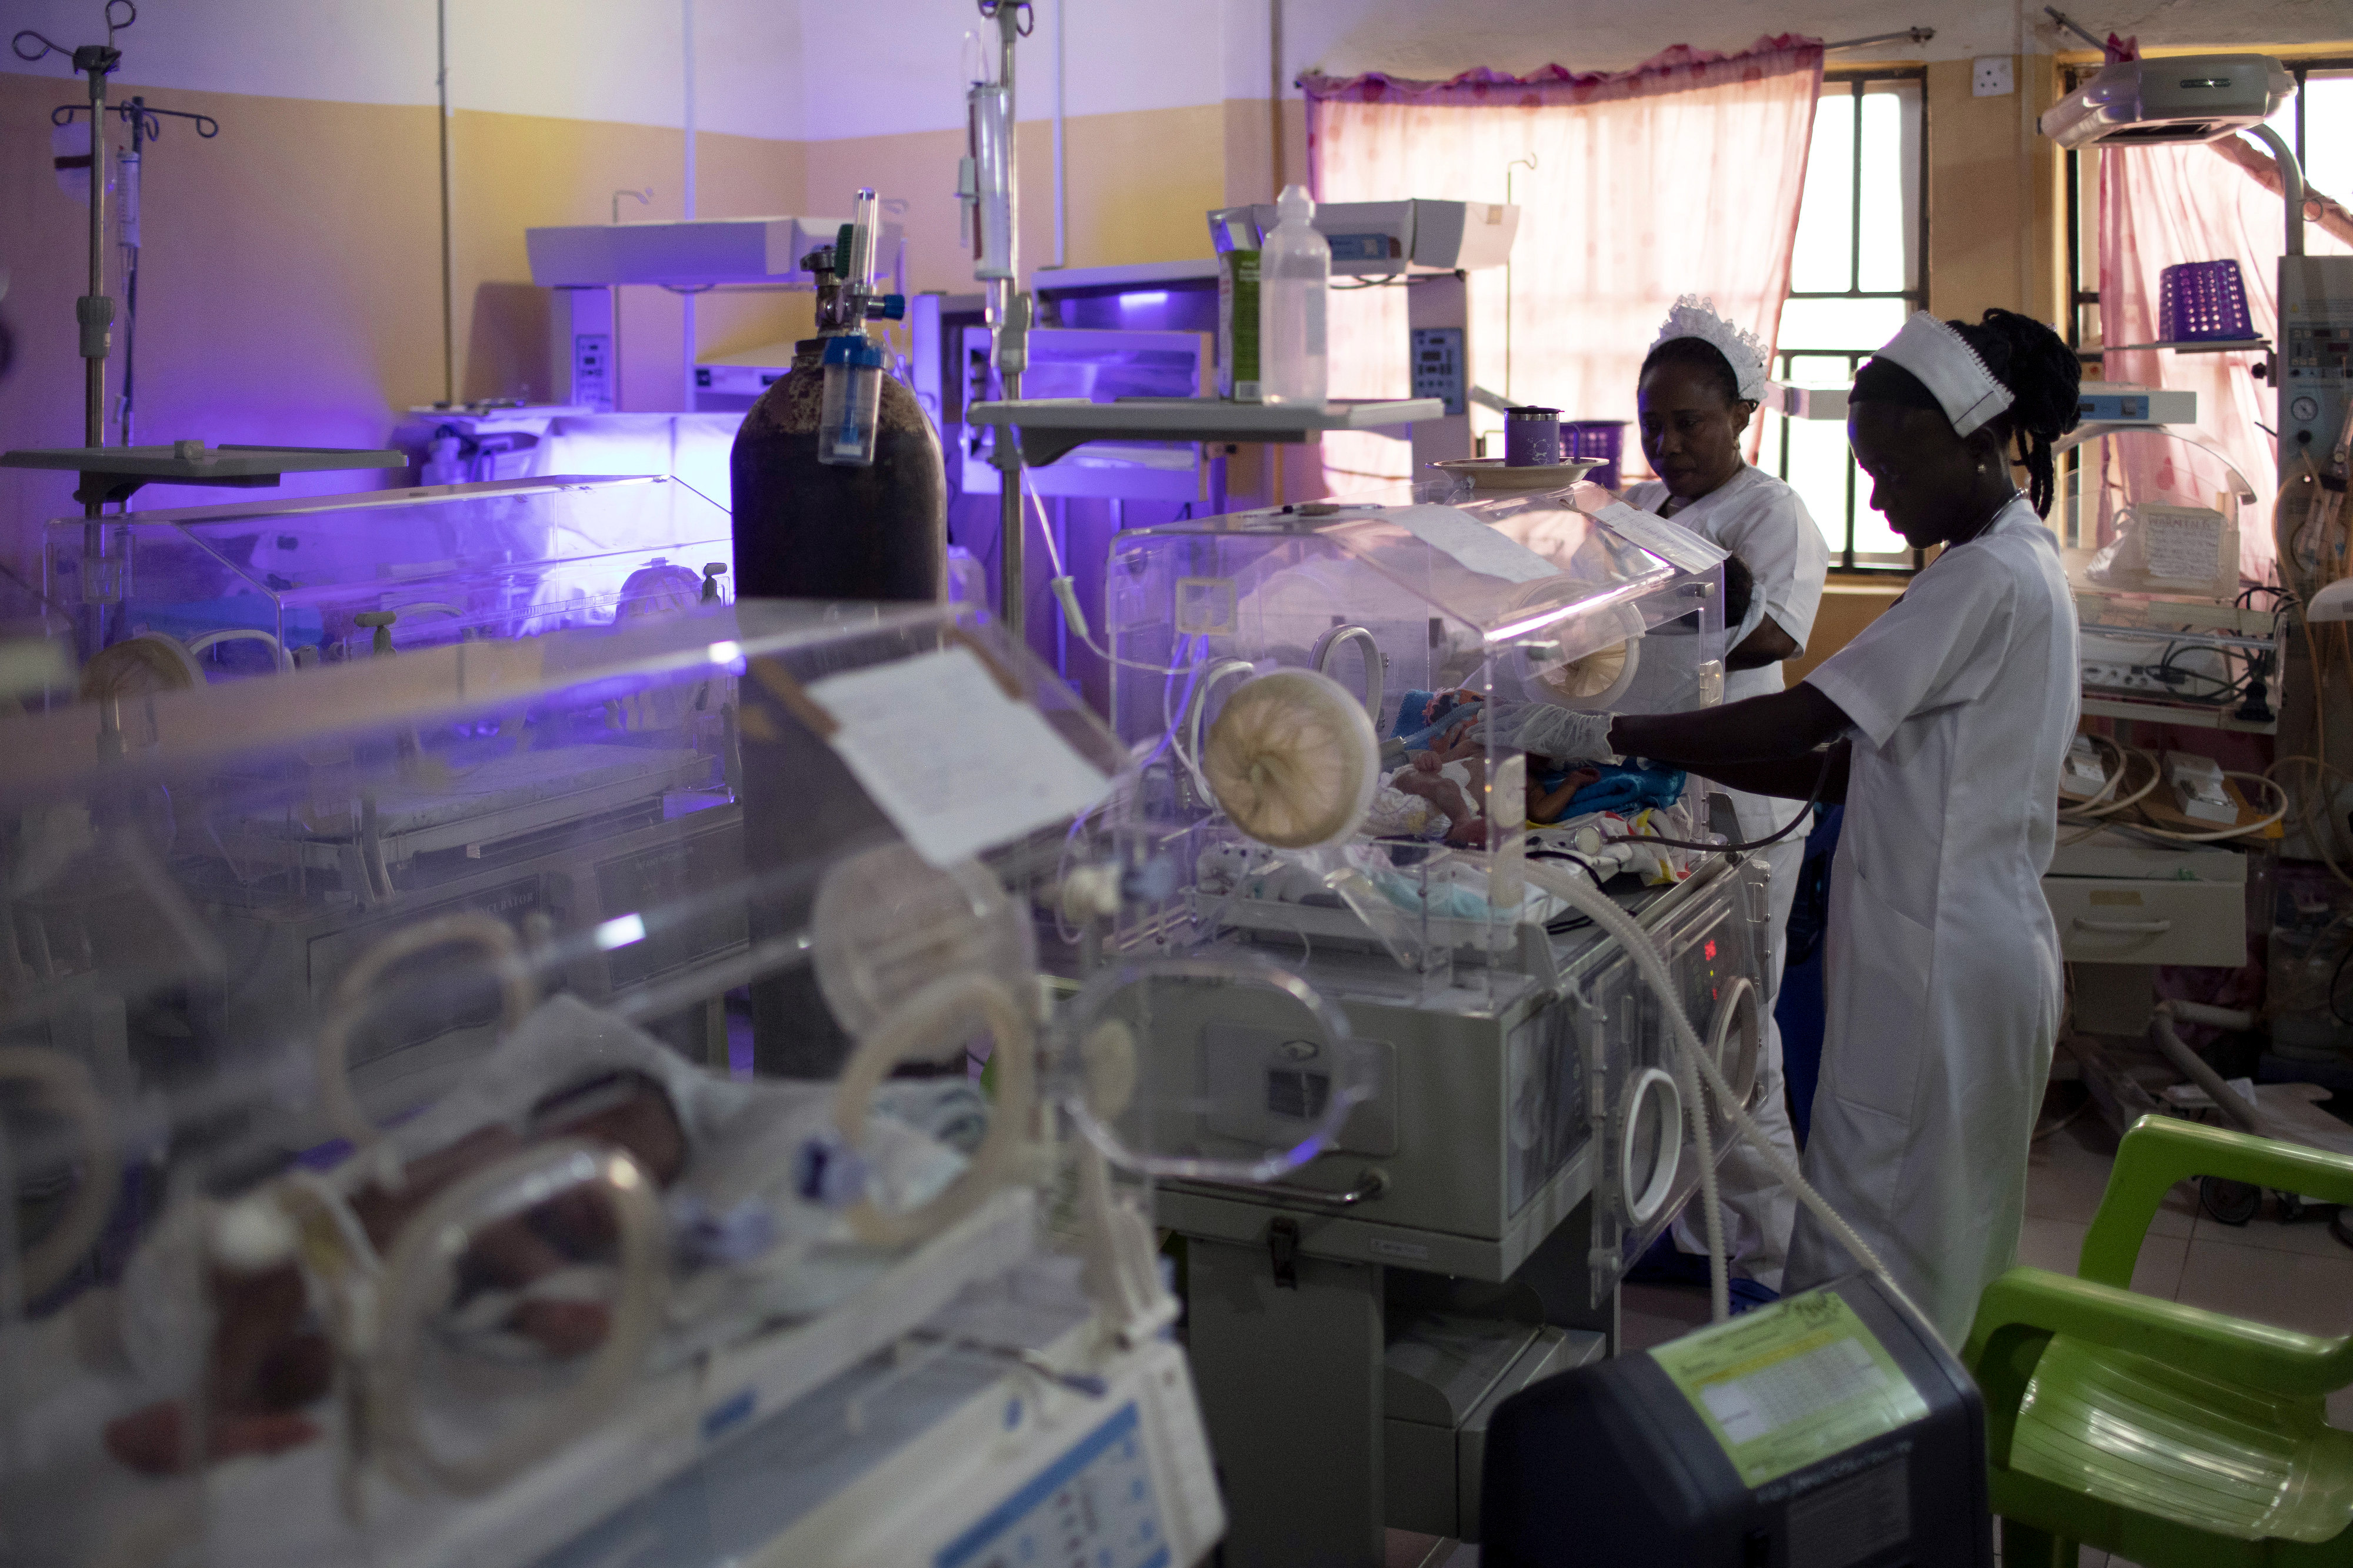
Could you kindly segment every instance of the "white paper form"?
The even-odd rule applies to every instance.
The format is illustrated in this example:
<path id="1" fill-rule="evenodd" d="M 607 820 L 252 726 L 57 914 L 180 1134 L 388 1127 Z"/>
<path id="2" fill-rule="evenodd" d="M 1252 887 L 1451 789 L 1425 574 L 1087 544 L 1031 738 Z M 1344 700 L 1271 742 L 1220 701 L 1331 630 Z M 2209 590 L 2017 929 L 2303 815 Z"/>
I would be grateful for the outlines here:
<path id="1" fill-rule="evenodd" d="M 1728 557 L 1728 552 L 1693 531 L 1652 513 L 1638 510 L 1622 501 L 1615 501 L 1593 514 L 1596 520 L 1631 542 L 1685 572 L 1703 574 Z"/>
<path id="2" fill-rule="evenodd" d="M 2167 582 L 2203 583 L 2221 574 L 2224 519 L 2218 513 L 2201 509 L 2147 507 L 2137 510 L 2146 568 L 2150 578 Z"/>
<path id="3" fill-rule="evenodd" d="M 1558 575 L 1562 568 L 1515 540 L 1455 508 L 1424 503 L 1380 512 L 1378 520 L 1394 522 L 1472 572 L 1518 584 Z"/>
<path id="4" fill-rule="evenodd" d="M 825 678 L 810 684 L 807 695 L 839 722 L 831 742 L 878 805 L 928 864 L 944 868 L 1071 816 L 1103 798 L 1110 781 L 1049 725 L 1038 710 L 1009 698 L 969 648 L 952 649 Z"/>

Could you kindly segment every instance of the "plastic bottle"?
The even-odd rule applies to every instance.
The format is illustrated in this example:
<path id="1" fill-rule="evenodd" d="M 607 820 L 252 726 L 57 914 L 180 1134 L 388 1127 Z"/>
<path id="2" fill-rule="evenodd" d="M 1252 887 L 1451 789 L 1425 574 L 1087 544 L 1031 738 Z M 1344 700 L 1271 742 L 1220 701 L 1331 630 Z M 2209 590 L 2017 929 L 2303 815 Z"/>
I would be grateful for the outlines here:
<path id="1" fill-rule="evenodd" d="M 1331 262 L 1330 244 L 1312 225 L 1314 203 L 1301 185 L 1285 187 L 1278 201 L 1279 224 L 1263 243 L 1261 260 L 1261 398 L 1267 404 L 1324 406 L 1328 397 L 1326 314 Z"/>

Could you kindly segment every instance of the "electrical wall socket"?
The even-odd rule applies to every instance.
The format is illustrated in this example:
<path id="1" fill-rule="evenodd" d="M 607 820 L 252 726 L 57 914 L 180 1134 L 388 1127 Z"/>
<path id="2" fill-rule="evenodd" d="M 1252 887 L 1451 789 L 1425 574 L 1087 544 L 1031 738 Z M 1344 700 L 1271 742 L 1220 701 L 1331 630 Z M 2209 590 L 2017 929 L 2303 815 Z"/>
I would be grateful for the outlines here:
<path id="1" fill-rule="evenodd" d="M 2014 91 L 2011 57 L 2007 56 L 1980 57 L 1974 61 L 1973 82 L 1973 97 L 2009 96 Z"/>

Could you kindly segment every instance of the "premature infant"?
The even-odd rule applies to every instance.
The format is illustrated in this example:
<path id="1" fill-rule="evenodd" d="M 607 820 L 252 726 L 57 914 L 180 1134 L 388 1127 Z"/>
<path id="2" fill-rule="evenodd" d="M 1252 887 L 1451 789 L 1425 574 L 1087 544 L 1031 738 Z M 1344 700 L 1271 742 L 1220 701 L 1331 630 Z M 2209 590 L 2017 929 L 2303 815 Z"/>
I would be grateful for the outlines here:
<path id="1" fill-rule="evenodd" d="M 1444 841 L 1459 847 L 1481 847 L 1487 842 L 1485 745 L 1475 719 L 1465 719 L 1446 731 L 1433 748 L 1410 752 L 1409 763 L 1388 780 L 1388 788 L 1422 799 L 1448 819 Z M 1578 790 L 1599 779 L 1599 771 L 1590 766 L 1537 771 L 1540 759 L 1531 758 L 1526 784 L 1525 820 L 1532 824 L 1557 822 Z"/>
<path id="2" fill-rule="evenodd" d="M 204 1390 L 210 1458 L 277 1451 L 315 1438 L 317 1427 L 299 1411 L 328 1392 L 333 1359 L 326 1336 L 308 1325 L 310 1296 L 298 1263 L 240 1271 L 215 1262 L 206 1270 L 215 1319 Z M 533 1106 L 525 1131 L 496 1122 L 406 1163 L 397 1189 L 372 1180 L 349 1196 L 349 1208 L 379 1257 L 388 1253 L 403 1227 L 442 1190 L 539 1141 L 579 1137 L 627 1151 L 660 1187 L 670 1186 L 686 1163 L 687 1142 L 676 1110 L 663 1087 L 643 1073 L 622 1069 L 564 1088 Z M 602 1195 L 576 1187 L 480 1233 L 458 1267 L 461 1294 L 518 1290 L 602 1251 L 616 1240 L 613 1214 Z M 171 1473 L 191 1463 L 181 1404 L 169 1400 L 146 1406 L 109 1424 L 106 1445 L 122 1463 L 147 1473 Z M 599 1302 L 525 1297 L 512 1309 L 511 1329 L 557 1358 L 583 1354 L 601 1343 L 607 1328 L 607 1310 Z"/>
<path id="3" fill-rule="evenodd" d="M 671 1244 L 670 1298 L 651 1361 L 666 1366 L 769 1323 L 816 1315 L 881 1276 L 892 1254 L 857 1242 L 841 1215 L 861 1197 L 895 1213 L 916 1209 L 955 1180 L 987 1128 L 987 1101 L 966 1079 L 904 1079 L 879 1088 L 857 1147 L 838 1147 L 831 1084 L 733 1081 L 691 1065 L 644 1033 L 565 994 L 543 1003 L 433 1104 L 385 1133 L 385 1146 L 319 1173 L 295 1172 L 241 1201 L 292 1219 L 301 1233 L 292 1259 L 275 1243 L 240 1264 L 227 1221 L 158 1230 L 134 1255 L 124 1279 L 124 1334 L 133 1364 L 168 1386 L 183 1345 L 204 1347 L 202 1457 L 277 1453 L 321 1435 L 304 1410 L 331 1390 L 336 1364 L 313 1295 L 373 1254 L 383 1258 L 438 1194 L 535 1144 L 575 1138 L 628 1152 L 661 1194 Z M 565 1360 L 596 1350 L 611 1332 L 610 1310 L 594 1282 L 617 1259 L 617 1216 L 602 1191 L 575 1186 L 473 1234 L 433 1329 L 444 1346 L 496 1359 Z M 122 1464 L 152 1475 L 188 1468 L 199 1460 L 182 1400 L 166 1398 L 110 1423 L 105 1445 Z M 376 1156 L 397 1152 L 396 1176 Z"/>

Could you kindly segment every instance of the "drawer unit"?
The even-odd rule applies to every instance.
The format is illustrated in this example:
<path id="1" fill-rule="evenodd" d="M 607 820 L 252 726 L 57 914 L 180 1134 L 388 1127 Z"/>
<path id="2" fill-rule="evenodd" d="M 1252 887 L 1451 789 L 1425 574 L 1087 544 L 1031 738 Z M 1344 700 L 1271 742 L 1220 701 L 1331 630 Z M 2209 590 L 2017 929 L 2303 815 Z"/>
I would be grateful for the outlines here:
<path id="1" fill-rule="evenodd" d="M 2236 968 L 2245 962 L 2246 927 L 2242 883 L 2136 879 L 2045 876 L 2042 886 L 2058 928 L 2063 959 L 2071 963 L 2196 965 Z"/>

